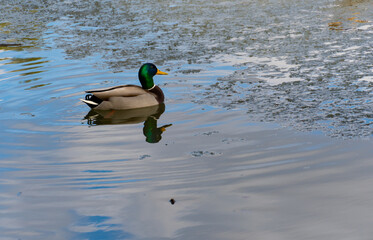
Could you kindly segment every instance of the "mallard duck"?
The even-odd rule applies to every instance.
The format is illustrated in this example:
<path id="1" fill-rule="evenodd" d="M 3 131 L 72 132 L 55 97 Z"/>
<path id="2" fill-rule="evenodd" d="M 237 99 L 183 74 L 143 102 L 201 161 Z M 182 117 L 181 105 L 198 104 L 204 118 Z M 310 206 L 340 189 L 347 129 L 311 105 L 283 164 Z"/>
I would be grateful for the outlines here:
<path id="1" fill-rule="evenodd" d="M 105 89 L 91 90 L 85 91 L 88 93 L 82 101 L 87 104 L 91 108 L 97 110 L 121 110 L 139 108 L 147 107 L 157 105 L 164 102 L 164 95 L 160 87 L 154 84 L 153 77 L 156 75 L 167 75 L 167 73 L 160 71 L 153 63 L 146 63 L 141 66 L 138 73 L 139 80 L 141 84 L 141 87 L 136 85 L 124 85 L 107 88 Z"/>

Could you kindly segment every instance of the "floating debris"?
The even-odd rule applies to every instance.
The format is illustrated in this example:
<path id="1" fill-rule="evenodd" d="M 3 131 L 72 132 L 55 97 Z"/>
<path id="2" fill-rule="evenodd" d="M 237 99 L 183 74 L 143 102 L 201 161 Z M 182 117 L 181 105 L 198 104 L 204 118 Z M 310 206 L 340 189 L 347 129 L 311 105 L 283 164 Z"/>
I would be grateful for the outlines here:
<path id="1" fill-rule="evenodd" d="M 22 44 L 10 43 L 0 43 L 0 47 L 17 47 L 22 46 Z"/>
<path id="2" fill-rule="evenodd" d="M 355 20 L 355 22 L 362 23 L 368 23 L 368 21 L 364 20 Z"/>
<path id="3" fill-rule="evenodd" d="M 341 23 L 343 22 L 332 22 L 328 24 L 330 28 L 331 27 L 337 27 L 343 24 Z"/>
<path id="4" fill-rule="evenodd" d="M 146 158 L 151 157 L 150 155 L 144 154 L 146 155 L 141 155 L 139 158 L 139 160 L 142 160 Z"/>
<path id="5" fill-rule="evenodd" d="M 221 155 L 221 153 L 210 151 L 203 151 L 199 150 L 201 151 L 195 151 L 191 152 L 191 155 L 194 157 L 209 156 Z"/>

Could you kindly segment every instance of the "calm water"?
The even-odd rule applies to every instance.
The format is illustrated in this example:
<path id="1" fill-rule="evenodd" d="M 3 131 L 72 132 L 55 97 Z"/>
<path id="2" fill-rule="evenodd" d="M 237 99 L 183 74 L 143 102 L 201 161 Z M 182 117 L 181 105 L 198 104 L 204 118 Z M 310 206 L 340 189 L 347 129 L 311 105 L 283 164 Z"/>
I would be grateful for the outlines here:
<path id="1" fill-rule="evenodd" d="M 372 2 L 368 0 L 264 1 L 138 1 L 134 3 L 126 1 L 0 1 L 0 204 L 0 239 L 72 239 L 238 239 L 370 239 L 373 234 L 373 162 L 372 137 L 373 105 Z M 162 70 L 169 72 L 169 76 L 157 76 L 156 81 L 166 95 L 165 105 L 139 110 L 120 112 L 92 112 L 78 100 L 84 96 L 84 90 L 124 84 L 138 84 L 137 69 L 144 62 L 154 62 Z"/>

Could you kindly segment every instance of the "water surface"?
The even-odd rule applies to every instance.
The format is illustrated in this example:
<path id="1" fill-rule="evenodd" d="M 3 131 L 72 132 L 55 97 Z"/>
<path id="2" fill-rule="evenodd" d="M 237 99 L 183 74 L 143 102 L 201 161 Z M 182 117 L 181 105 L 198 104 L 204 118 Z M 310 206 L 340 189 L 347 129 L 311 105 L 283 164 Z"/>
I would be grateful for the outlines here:
<path id="1" fill-rule="evenodd" d="M 159 1 L 155 4 L 147 1 L 28 1 L 0 1 L 0 137 L 0 239 L 307 239 L 370 239 L 372 235 L 372 111 L 372 6 L 370 1 L 208 1 Z M 117 112 L 92 112 L 78 100 L 84 96 L 84 90 L 126 84 L 138 84 L 137 69 L 142 62 L 154 62 L 162 70 L 169 72 L 169 76 L 157 76 L 156 81 L 166 95 L 165 105 L 145 111 Z"/>

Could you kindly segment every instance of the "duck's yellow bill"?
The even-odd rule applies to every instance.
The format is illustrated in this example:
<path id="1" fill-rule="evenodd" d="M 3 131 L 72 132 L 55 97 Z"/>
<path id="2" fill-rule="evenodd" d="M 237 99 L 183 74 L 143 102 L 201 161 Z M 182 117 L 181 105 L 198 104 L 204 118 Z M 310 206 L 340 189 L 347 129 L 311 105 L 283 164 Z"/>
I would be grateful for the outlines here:
<path id="1" fill-rule="evenodd" d="M 158 68 L 157 71 L 156 75 L 168 75 L 168 73 L 160 71 Z"/>

